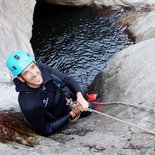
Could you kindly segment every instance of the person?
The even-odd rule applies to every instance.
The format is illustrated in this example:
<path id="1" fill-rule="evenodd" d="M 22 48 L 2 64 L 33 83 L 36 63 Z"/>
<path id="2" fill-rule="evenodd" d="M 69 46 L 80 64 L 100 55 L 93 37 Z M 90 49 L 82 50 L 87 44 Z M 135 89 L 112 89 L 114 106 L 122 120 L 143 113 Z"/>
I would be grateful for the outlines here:
<path id="1" fill-rule="evenodd" d="M 15 85 L 16 91 L 19 92 L 18 99 L 19 105 L 23 115 L 24 119 L 34 130 L 36 132 L 41 135 L 45 136 L 49 136 L 57 132 L 66 125 L 72 120 L 76 118 L 80 115 L 88 112 L 89 103 L 85 99 L 83 95 L 80 87 L 76 81 L 70 77 L 58 71 L 47 65 L 35 62 L 34 56 L 24 51 L 16 51 L 11 54 L 8 58 L 6 62 L 7 67 L 13 75 L 14 77 L 13 81 Z M 74 104 L 74 106 L 70 106 L 67 101 L 70 101 L 66 98 L 69 96 L 78 104 Z M 68 88 L 69 92 L 68 94 L 64 93 L 68 91 L 63 88 Z"/>

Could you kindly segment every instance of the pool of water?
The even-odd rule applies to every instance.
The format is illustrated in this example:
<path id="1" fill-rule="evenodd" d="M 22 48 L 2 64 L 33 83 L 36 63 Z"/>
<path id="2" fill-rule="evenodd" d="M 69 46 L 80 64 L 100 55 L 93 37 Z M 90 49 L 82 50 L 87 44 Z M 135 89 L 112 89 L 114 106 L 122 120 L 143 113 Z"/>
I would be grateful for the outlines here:
<path id="1" fill-rule="evenodd" d="M 109 8 L 92 6 L 86 7 L 78 7 L 80 8 L 72 7 L 56 6 L 44 4 L 37 4 L 35 8 L 34 15 L 34 21 L 31 42 L 37 61 L 44 63 L 67 74 L 77 80 L 83 88 L 88 86 L 92 81 L 97 74 L 106 67 L 108 61 L 112 55 L 126 47 L 134 43 L 133 42 L 124 31 L 123 27 L 117 25 L 116 21 L 123 15 L 122 9 L 117 9 L 113 11 L 110 11 Z M 105 10 L 108 9 L 108 11 Z"/>

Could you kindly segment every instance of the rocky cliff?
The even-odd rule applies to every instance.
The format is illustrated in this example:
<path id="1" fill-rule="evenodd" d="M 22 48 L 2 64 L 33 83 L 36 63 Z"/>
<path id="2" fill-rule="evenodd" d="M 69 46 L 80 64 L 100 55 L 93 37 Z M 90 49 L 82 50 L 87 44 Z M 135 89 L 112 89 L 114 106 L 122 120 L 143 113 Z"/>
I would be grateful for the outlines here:
<path id="1" fill-rule="evenodd" d="M 0 37 L 1 42 L 0 49 L 0 97 L 0 107 L 5 109 L 17 105 L 17 95 L 14 90 L 14 88 L 11 84 L 11 76 L 7 68 L 6 67 L 6 60 L 9 55 L 16 50 L 26 50 L 32 53 L 33 53 L 32 50 L 31 46 L 30 41 L 33 19 L 33 12 L 35 4 L 35 0 L 29 0 L 25 1 L 17 0 L 12 1 L 6 0 L 0 0 L 0 30 L 1 34 Z"/>
<path id="2" fill-rule="evenodd" d="M 20 0 L 8 1 L 10 0 L 3 1 L 5 0 L 0 0 L 0 29 L 1 33 L 0 38 L 1 42 L 0 51 L 0 77 L 0 83 L 6 82 L 10 81 L 10 75 L 5 65 L 6 59 L 10 53 L 17 49 L 20 50 L 25 50 L 32 51 L 32 49 L 29 41 L 31 36 L 32 24 L 33 11 L 35 3 L 35 0 L 22 1 Z"/>
<path id="3" fill-rule="evenodd" d="M 83 154 L 87 155 L 102 154 L 108 155 L 123 154 L 131 155 L 130 154 L 138 155 L 145 154 L 155 154 L 154 148 L 155 144 L 154 136 L 135 128 L 118 122 L 114 120 L 94 114 L 93 113 L 90 117 L 81 119 L 77 122 L 75 122 L 70 125 L 64 130 L 55 135 L 48 138 L 42 137 L 38 137 L 38 145 L 32 148 L 30 148 L 12 143 L 8 144 L 0 143 L 0 148 L 1 154 L 6 154 L 10 155 L 23 154 L 39 155 L 46 154 L 48 155 L 53 154 L 76 155 Z M 115 101 L 117 100 L 139 105 L 154 106 L 155 100 L 155 73 L 154 75 L 155 65 L 154 60 L 155 58 L 154 53 L 155 49 L 154 45 L 155 39 L 155 33 L 154 21 L 155 17 L 154 8 L 151 9 L 153 11 L 143 14 L 129 23 L 130 27 L 129 27 L 135 36 L 138 43 L 128 48 L 121 51 L 113 57 L 111 59 L 106 69 L 99 74 L 94 81 L 93 90 L 102 94 L 103 96 L 102 101 Z M 1 51 L 1 71 L 0 75 L 1 83 L 10 79 L 6 70 L 5 63 L 6 58 L 11 51 L 18 49 L 23 49 L 31 51 L 31 47 L 29 41 L 31 35 L 32 15 L 33 9 L 35 2 L 33 1 L 24 1 L 16 0 L 12 1 L 6 0 L 7 1 L 0 0 L 0 16 L 1 20 L 0 27 L 2 32 L 0 36 L 1 40 L 0 53 Z M 105 111 L 106 113 L 148 129 L 153 131 L 155 122 L 154 123 L 155 112 L 129 107 L 119 106 L 111 106 L 111 108 Z M 6 103 L 10 106 L 13 102 L 17 103 L 14 91 L 10 86 L 2 85 L 1 88 L 1 99 L 0 103 L 4 105 Z M 95 1 L 99 3 L 103 2 L 107 5 L 119 4 L 126 5 L 134 5 L 132 0 L 102 0 Z M 135 2 L 140 2 L 150 4 L 153 8 L 154 0 L 136 0 Z"/>
<path id="4" fill-rule="evenodd" d="M 135 1 L 131 0 L 36 0 L 39 1 L 46 1 L 52 4 L 68 5 L 73 6 L 79 6 L 88 5 L 94 3 L 99 5 L 103 5 L 110 6 L 115 5 L 130 6 L 142 4 L 151 5 L 155 4 L 155 1 L 153 0 L 133 0 Z"/>

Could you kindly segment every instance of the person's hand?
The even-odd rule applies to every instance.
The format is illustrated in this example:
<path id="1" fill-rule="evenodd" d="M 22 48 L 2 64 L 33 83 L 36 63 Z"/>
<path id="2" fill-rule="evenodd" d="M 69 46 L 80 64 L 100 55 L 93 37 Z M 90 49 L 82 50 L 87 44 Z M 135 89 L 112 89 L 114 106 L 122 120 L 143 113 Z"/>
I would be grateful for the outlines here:
<path id="1" fill-rule="evenodd" d="M 86 101 L 81 92 L 79 92 L 75 95 L 77 95 L 77 104 L 81 105 L 80 106 L 80 110 L 83 111 L 87 111 L 89 106 L 89 103 Z"/>
<path id="2" fill-rule="evenodd" d="M 70 111 L 70 114 L 72 118 L 73 119 L 78 116 L 79 116 L 81 112 L 80 107 L 77 103 L 73 108 L 72 106 L 72 111 Z"/>

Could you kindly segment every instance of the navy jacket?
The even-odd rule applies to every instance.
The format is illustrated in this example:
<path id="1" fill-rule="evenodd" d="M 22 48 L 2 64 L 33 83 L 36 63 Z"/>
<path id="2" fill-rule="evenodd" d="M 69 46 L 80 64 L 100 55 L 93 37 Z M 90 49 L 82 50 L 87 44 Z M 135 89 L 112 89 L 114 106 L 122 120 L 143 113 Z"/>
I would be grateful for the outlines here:
<path id="1" fill-rule="evenodd" d="M 81 90 L 79 86 L 76 81 L 75 81 L 71 78 L 55 70 L 50 67 L 43 64 L 37 64 L 41 71 L 43 79 L 43 85 L 39 88 L 30 88 L 29 86 L 22 82 L 17 78 L 13 79 L 16 87 L 16 91 L 20 93 L 19 94 L 18 99 L 20 107 L 25 119 L 28 123 L 35 131 L 44 136 L 48 136 L 56 132 L 62 127 L 67 124 L 68 124 L 70 117 L 70 110 L 66 103 L 64 91 L 61 88 L 67 86 L 75 95 L 77 92 L 81 92 Z M 54 82 L 56 81 L 52 79 L 54 78 L 58 79 L 59 82 Z"/>

